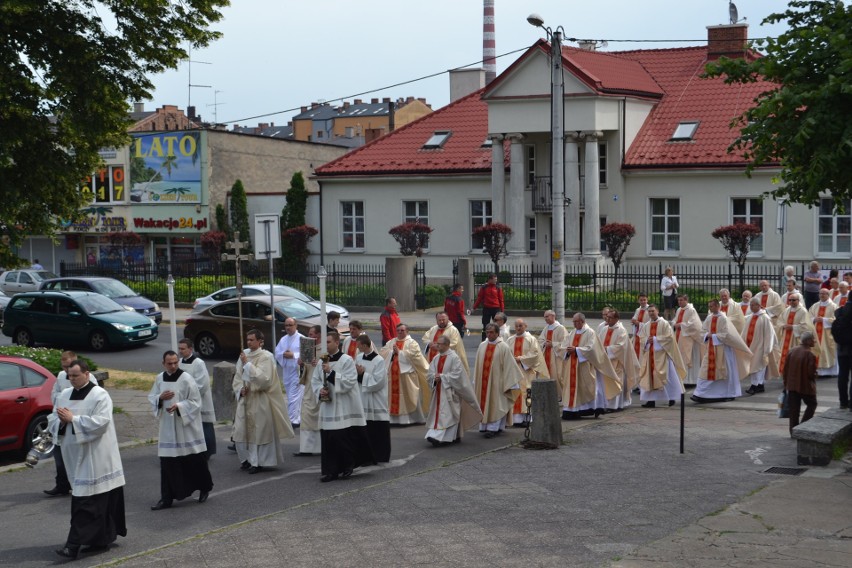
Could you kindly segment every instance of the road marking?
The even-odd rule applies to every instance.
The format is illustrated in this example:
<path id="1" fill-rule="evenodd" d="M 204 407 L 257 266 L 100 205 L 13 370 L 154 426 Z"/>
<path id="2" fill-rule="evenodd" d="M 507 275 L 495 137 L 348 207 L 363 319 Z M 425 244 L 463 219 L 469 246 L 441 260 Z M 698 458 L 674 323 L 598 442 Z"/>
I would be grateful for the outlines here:
<path id="1" fill-rule="evenodd" d="M 755 465 L 761 465 L 764 463 L 760 460 L 760 456 L 761 456 L 768 451 L 769 447 L 766 448 L 758 447 L 752 450 L 746 450 L 745 452 L 750 458 Z"/>

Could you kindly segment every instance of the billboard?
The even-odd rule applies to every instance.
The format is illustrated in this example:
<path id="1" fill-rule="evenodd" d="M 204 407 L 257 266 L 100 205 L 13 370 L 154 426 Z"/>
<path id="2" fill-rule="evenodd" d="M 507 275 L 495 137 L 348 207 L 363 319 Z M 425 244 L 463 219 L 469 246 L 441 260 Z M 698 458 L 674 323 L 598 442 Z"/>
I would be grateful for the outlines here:
<path id="1" fill-rule="evenodd" d="M 196 131 L 178 131 L 146 134 L 132 134 L 130 153 L 129 179 L 131 183 L 129 197 L 130 204 L 158 204 L 201 203 L 202 180 L 201 165 L 201 133 Z"/>

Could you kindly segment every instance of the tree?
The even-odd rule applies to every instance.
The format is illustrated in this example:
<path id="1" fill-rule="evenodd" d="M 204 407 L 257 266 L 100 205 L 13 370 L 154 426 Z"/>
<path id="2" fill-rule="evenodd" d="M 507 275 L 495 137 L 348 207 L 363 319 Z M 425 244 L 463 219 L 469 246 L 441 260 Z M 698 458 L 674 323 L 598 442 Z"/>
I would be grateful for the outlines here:
<path id="1" fill-rule="evenodd" d="M 232 234 L 228 220 L 227 214 L 223 205 L 220 203 L 216 205 L 215 212 L 216 228 L 220 231 L 226 234 L 227 238 L 230 239 L 232 238 Z"/>
<path id="2" fill-rule="evenodd" d="M 291 238 L 287 236 L 287 232 L 293 229 L 306 227 L 306 213 L 308 194 L 306 188 L 303 174 L 299 171 L 294 173 L 291 178 L 290 187 L 287 192 L 285 205 L 281 213 L 282 223 L 281 233 L 282 245 L 281 249 L 285 272 L 303 272 L 306 268 L 307 259 L 309 254 L 307 247 L 308 241 L 312 235 L 306 237 L 301 233 L 291 233 Z"/>
<path id="3" fill-rule="evenodd" d="M 128 101 L 150 100 L 153 87 L 150 77 L 167 69 L 175 69 L 180 61 L 188 58 L 187 47 L 202 48 L 222 34 L 207 28 L 222 18 L 219 8 L 228 5 L 228 0 L 152 0 L 140 3 L 124 0 L 78 1 L 49 0 L 40 2 L 3 2 L 0 12 L 0 110 L 0 195 L 0 265 L 10 266 L 20 262 L 12 252 L 28 235 L 53 235 L 63 222 L 76 219 L 79 208 L 88 204 L 82 192 L 73 190 L 103 163 L 97 152 L 103 148 L 116 148 L 128 143 Z"/>
<path id="4" fill-rule="evenodd" d="M 620 266 L 623 262 L 624 256 L 632 238 L 636 232 L 635 228 L 632 224 L 626 223 L 608 223 L 600 227 L 600 232 L 606 248 L 614 267 L 614 276 L 613 289 L 617 289 L 617 283 L 618 273 Z"/>
<path id="5" fill-rule="evenodd" d="M 764 52 L 764 56 L 733 60 L 723 58 L 707 66 L 706 73 L 709 77 L 724 76 L 726 83 L 750 83 L 765 79 L 775 85 L 756 96 L 754 104 L 731 124 L 741 128 L 740 133 L 728 150 L 741 151 L 748 162 L 746 173 L 750 175 L 756 167 L 780 163 L 779 187 L 770 192 L 775 198 L 787 197 L 793 202 L 817 206 L 822 195 L 831 194 L 836 209 L 842 209 L 843 202 L 852 196 L 852 170 L 848 166 L 852 158 L 852 108 L 850 104 L 852 48 L 852 8 L 840 0 L 811 1 L 792 0 L 786 12 L 770 14 L 763 23 L 776 23 L 786 19 L 789 29 L 775 38 L 756 40 L 755 45 Z"/>
<path id="6" fill-rule="evenodd" d="M 752 242 L 762 234 L 762 230 L 755 224 L 736 223 L 732 225 L 718 227 L 710 234 L 719 241 L 739 268 L 739 291 L 741 294 L 744 289 L 744 271 L 747 258 Z"/>
<path id="7" fill-rule="evenodd" d="M 400 246 L 400 253 L 404 256 L 413 256 L 421 257 L 425 248 L 428 248 L 429 234 L 434 230 L 426 224 L 414 221 L 401 224 L 391 228 L 389 233 L 397 242 Z"/>
<path id="8" fill-rule="evenodd" d="M 310 253 L 308 249 L 308 244 L 311 238 L 318 234 L 318 230 L 312 226 L 306 225 L 301 226 L 288 229 L 283 232 L 285 240 L 289 242 L 294 255 L 293 260 L 294 264 L 299 267 L 304 271 L 307 264 L 307 259 Z"/>
<path id="9" fill-rule="evenodd" d="M 221 231 L 209 231 L 201 235 L 200 241 L 203 252 L 211 262 L 214 272 L 219 273 L 221 265 L 221 255 L 224 251 L 225 244 L 228 239 L 227 233 Z"/>
<path id="10" fill-rule="evenodd" d="M 499 259 L 507 255 L 507 243 L 511 239 L 513 232 L 509 226 L 501 223 L 493 223 L 477 227 L 473 232 L 473 236 L 482 241 L 482 248 L 489 256 L 494 264 L 494 272 L 499 274 Z"/>
<path id="11" fill-rule="evenodd" d="M 241 180 L 238 179 L 233 185 L 231 190 L 230 209 L 230 223 L 232 230 L 232 235 L 239 231 L 239 240 L 248 243 L 247 249 L 252 250 L 250 239 L 249 219 L 247 208 L 247 196 Z"/>

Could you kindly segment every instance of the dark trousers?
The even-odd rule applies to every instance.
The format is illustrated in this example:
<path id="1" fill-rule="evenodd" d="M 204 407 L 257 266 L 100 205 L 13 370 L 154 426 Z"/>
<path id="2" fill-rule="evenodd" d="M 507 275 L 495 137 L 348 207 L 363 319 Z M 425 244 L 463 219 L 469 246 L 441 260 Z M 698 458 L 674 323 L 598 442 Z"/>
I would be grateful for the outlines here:
<path id="1" fill-rule="evenodd" d="M 486 336 L 485 331 L 485 326 L 492 321 L 494 315 L 495 315 L 501 310 L 497 307 L 493 308 L 485 307 L 483 305 L 482 312 L 482 327 L 483 325 L 482 334 L 482 340 L 484 341 Z"/>
<path id="2" fill-rule="evenodd" d="M 55 486 L 56 488 L 62 491 L 66 491 L 70 492 L 72 488 L 69 481 L 62 456 L 61 448 L 57 445 L 52 453 L 56 467 Z"/>
<path id="3" fill-rule="evenodd" d="M 817 400 L 816 395 L 803 395 L 797 392 L 789 391 L 787 393 L 789 408 L 789 425 L 791 436 L 793 428 L 803 422 L 807 421 L 813 417 L 817 406 Z M 804 402 L 806 406 L 804 413 L 800 419 L 801 403 Z"/>
<path id="4" fill-rule="evenodd" d="M 453 323 L 454 327 L 458 330 L 461 337 L 463 338 L 465 335 L 465 325 L 462 323 Z"/>
<path id="5" fill-rule="evenodd" d="M 815 303 L 819 302 L 819 292 L 814 292 L 804 291 L 803 296 L 805 302 L 807 310 Z"/>
<path id="6" fill-rule="evenodd" d="M 850 374 L 850 364 L 852 364 L 852 355 L 838 355 L 838 365 L 839 369 L 838 376 L 838 382 L 839 400 L 841 407 L 848 407 L 851 399 L 852 399 L 852 381 L 849 380 Z"/>

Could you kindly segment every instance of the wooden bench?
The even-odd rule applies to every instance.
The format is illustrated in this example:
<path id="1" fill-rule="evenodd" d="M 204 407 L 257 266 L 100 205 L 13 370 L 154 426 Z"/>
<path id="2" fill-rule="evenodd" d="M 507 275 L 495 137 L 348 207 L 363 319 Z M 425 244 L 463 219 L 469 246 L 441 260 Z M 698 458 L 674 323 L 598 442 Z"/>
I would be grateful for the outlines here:
<path id="1" fill-rule="evenodd" d="M 795 427 L 792 432 L 792 437 L 797 440 L 797 464 L 804 465 L 826 466 L 832 460 L 834 444 L 852 434 L 852 412 L 846 409 L 832 408 L 813 418 Z"/>

